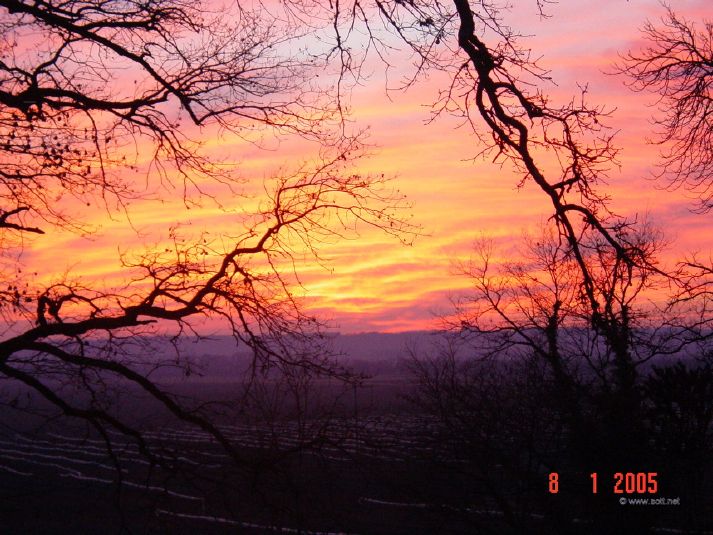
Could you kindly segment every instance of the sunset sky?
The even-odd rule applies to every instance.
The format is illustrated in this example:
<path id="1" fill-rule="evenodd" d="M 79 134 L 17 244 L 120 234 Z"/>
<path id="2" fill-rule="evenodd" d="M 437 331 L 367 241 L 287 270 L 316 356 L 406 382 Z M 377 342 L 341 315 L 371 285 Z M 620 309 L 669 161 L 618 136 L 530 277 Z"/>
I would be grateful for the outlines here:
<path id="1" fill-rule="evenodd" d="M 369 82 L 353 90 L 351 109 L 354 128 L 368 128 L 372 154 L 358 163 L 359 172 L 384 174 L 393 177 L 393 186 L 406 194 L 413 205 L 413 223 L 420 226 L 422 234 L 409 247 L 375 229 L 361 228 L 360 238 L 326 245 L 322 251 L 327 267 L 310 261 L 298 267 L 306 305 L 337 330 L 347 332 L 425 329 L 437 327 L 436 315 L 450 311 L 449 298 L 467 289 L 468 281 L 455 273 L 454 262 L 468 258 L 474 240 L 483 235 L 495 238 L 505 254 L 513 254 L 522 235 L 540 228 L 550 212 L 545 197 L 530 184 L 516 190 L 517 177 L 506 168 L 471 159 L 479 150 L 475 138 L 456 119 L 445 116 L 428 125 L 429 109 L 444 81 L 436 76 L 418 83 L 406 92 L 386 91 L 383 68 L 375 64 Z M 664 259 L 671 264 L 694 250 L 706 255 L 713 247 L 709 215 L 693 215 L 691 195 L 681 191 L 666 191 L 650 178 L 658 149 L 647 144 L 656 97 L 632 92 L 624 86 L 622 77 L 609 74 L 618 54 L 640 46 L 638 30 L 647 18 L 655 21 L 664 11 L 656 0 L 564 1 L 547 7 L 552 17 L 542 21 L 533 15 L 533 1 L 507 19 L 515 29 L 533 36 L 526 41 L 559 85 L 542 88 L 562 103 L 578 92 L 577 83 L 588 84 L 590 102 L 604 104 L 615 110 L 609 124 L 618 131 L 621 168 L 612 170 L 608 188 L 614 211 L 622 215 L 646 217 L 665 231 L 672 243 Z M 85 220 L 99 229 L 89 237 L 57 231 L 34 240 L 25 253 L 30 270 L 52 263 L 56 277 L 66 271 L 110 286 L 126 278 L 120 267 L 117 251 L 130 252 L 165 239 L 165 228 L 179 223 L 198 234 L 203 228 L 231 230 L 231 216 L 213 208 L 185 211 L 179 203 L 143 202 L 129 208 L 130 223 L 119 215 L 110 220 L 101 206 L 81 207 Z M 216 152 L 241 162 L 249 190 L 280 167 L 288 167 L 302 156 L 300 148 L 287 142 L 268 144 L 270 151 L 261 151 L 236 138 L 225 136 L 210 141 Z M 691 19 L 713 18 L 709 1 L 677 1 L 673 6 L 677 13 Z M 58 250 L 65 254 L 58 262 Z"/>

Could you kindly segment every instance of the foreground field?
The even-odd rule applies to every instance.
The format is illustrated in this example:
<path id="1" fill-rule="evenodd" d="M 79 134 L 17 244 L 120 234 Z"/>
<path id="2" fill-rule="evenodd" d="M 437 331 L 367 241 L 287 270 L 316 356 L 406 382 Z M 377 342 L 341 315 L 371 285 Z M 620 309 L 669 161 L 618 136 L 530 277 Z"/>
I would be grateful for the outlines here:
<path id="1" fill-rule="evenodd" d="M 504 406 L 489 411 L 478 427 L 468 427 L 468 420 L 449 422 L 428 414 L 409 402 L 411 384 L 402 377 L 382 377 L 357 388 L 343 388 L 330 382 L 311 384 L 308 398 L 314 402 L 302 411 L 284 399 L 267 396 L 260 410 L 234 413 L 227 410 L 237 390 L 234 383 L 204 379 L 172 384 L 175 394 L 203 406 L 223 400 L 214 421 L 237 450 L 242 461 L 235 463 L 209 433 L 159 414 L 138 391 L 122 391 L 116 400 L 117 410 L 141 432 L 148 455 L 135 439 L 111 430 L 104 436 L 85 425 L 5 409 L 0 416 L 0 532 L 9 534 L 96 533 L 170 533 L 187 534 L 268 533 L 394 535 L 408 534 L 533 533 L 599 533 L 604 514 L 610 527 L 621 520 L 641 520 L 642 533 L 705 533 L 713 528 L 712 502 L 696 503 L 685 492 L 693 487 L 676 473 L 674 459 L 653 467 L 659 474 L 660 492 L 655 496 L 614 495 L 603 483 L 598 494 L 592 494 L 589 472 L 562 475 L 559 492 L 549 493 L 548 478 L 552 463 L 559 464 L 557 436 L 527 435 L 522 421 L 523 407 L 508 415 Z M 679 498 L 677 506 L 619 505 L 620 498 Z M 538 419 L 552 420 L 545 407 L 538 407 Z M 710 462 L 700 466 L 701 477 L 706 477 Z M 702 497 L 712 495 L 707 483 Z"/>
<path id="2" fill-rule="evenodd" d="M 127 530 L 142 532 L 201 533 L 234 533 L 240 531 L 299 533 L 429 533 L 433 532 L 468 533 L 467 524 L 456 514 L 443 514 L 447 510 L 467 515 L 499 515 L 496 510 L 469 511 L 460 491 L 464 487 L 445 474 L 434 473 L 428 441 L 434 424 L 423 418 L 402 415 L 365 417 L 362 421 L 307 422 L 301 429 L 296 423 L 279 426 L 228 426 L 222 429 L 241 449 L 250 463 L 262 467 L 258 471 L 237 469 L 208 435 L 185 427 L 145 432 L 147 437 L 171 469 L 155 467 L 141 455 L 136 445 L 117 435 L 112 436 L 113 458 L 108 454 L 104 439 L 56 431 L 28 434 L 18 434 L 0 439 L 0 513 L 6 533 L 107 532 Z M 417 500 L 441 494 L 444 503 L 430 503 Z"/>

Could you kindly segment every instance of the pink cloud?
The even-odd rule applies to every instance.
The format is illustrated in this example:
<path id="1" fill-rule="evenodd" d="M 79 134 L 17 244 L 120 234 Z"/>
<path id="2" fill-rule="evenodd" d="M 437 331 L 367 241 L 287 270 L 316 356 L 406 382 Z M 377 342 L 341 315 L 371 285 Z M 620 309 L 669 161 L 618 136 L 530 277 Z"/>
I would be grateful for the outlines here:
<path id="1" fill-rule="evenodd" d="M 445 116 L 429 125 L 429 107 L 444 79 L 435 76 L 405 93 L 392 94 L 392 101 L 384 94 L 383 77 L 377 74 L 374 83 L 355 89 L 352 108 L 355 128 L 370 127 L 371 156 L 357 163 L 359 172 L 393 175 L 393 184 L 413 201 L 414 222 L 422 225 L 424 235 L 405 248 L 372 229 L 360 228 L 361 239 L 324 246 L 323 253 L 332 272 L 309 260 L 298 265 L 306 305 L 312 311 L 330 319 L 345 332 L 429 329 L 437 325 L 433 312 L 449 310 L 449 295 L 466 289 L 468 281 L 453 275 L 452 260 L 469 256 L 474 238 L 482 234 L 497 236 L 505 244 L 516 244 L 524 230 L 537 228 L 549 214 L 547 201 L 531 183 L 516 191 L 517 177 L 506 167 L 469 159 L 481 150 L 475 138 L 453 118 Z M 613 195 L 612 207 L 620 214 L 649 214 L 654 223 L 675 234 L 676 242 L 668 253 L 670 259 L 680 258 L 692 248 L 708 251 L 713 245 L 708 218 L 689 213 L 690 200 L 684 191 L 663 191 L 650 181 L 651 164 L 657 160 L 657 148 L 645 143 L 650 133 L 651 98 L 629 92 L 620 77 L 604 74 L 616 59 L 616 53 L 638 45 L 637 30 L 647 18 L 656 18 L 662 10 L 655 1 L 589 0 L 582 2 L 563 2 L 550 7 L 552 18 L 540 22 L 524 7 L 513 13 L 513 25 L 535 35 L 527 41 L 560 85 L 546 88 L 555 99 L 568 100 L 580 82 L 589 82 L 590 100 L 615 109 L 609 123 L 619 134 L 621 169 L 613 169 L 606 190 Z M 132 227 L 121 217 L 109 221 L 101 208 L 69 207 L 84 212 L 89 222 L 101 225 L 101 231 L 92 241 L 62 232 L 34 241 L 27 257 L 30 268 L 57 262 L 57 250 L 72 251 L 61 260 L 75 272 L 113 282 L 124 277 L 117 263 L 117 250 L 139 250 L 146 243 L 161 243 L 169 226 L 180 222 L 196 234 L 209 229 L 214 235 L 235 233 L 240 211 L 256 201 L 230 197 L 219 186 L 209 191 L 220 198 L 232 213 L 219 210 L 213 202 L 187 212 L 180 201 L 167 203 L 138 203 L 130 208 Z M 206 150 L 235 164 L 246 194 L 260 192 L 263 181 L 282 166 L 288 168 L 315 156 L 310 144 L 270 138 L 264 141 L 265 151 L 238 138 L 211 132 Z M 685 15 L 699 17 L 709 11 L 708 2 L 688 1 L 676 5 Z"/>

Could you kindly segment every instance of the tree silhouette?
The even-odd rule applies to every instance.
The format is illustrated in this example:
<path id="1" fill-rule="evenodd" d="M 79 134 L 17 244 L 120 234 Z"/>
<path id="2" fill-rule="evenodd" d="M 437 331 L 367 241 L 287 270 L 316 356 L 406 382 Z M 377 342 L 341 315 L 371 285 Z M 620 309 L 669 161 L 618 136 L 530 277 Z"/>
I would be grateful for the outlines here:
<path id="1" fill-rule="evenodd" d="M 709 454 L 710 374 L 705 347 L 709 347 L 710 314 L 702 324 L 693 320 L 695 307 L 681 301 L 655 306 L 647 299 L 653 289 L 666 287 L 668 278 L 662 273 L 633 271 L 601 241 L 580 243 L 599 295 L 603 296 L 604 320 L 593 324 L 591 310 L 581 293 L 582 277 L 576 260 L 551 228 L 542 235 L 528 240 L 519 260 L 499 260 L 491 242 L 482 241 L 463 272 L 472 283 L 472 291 L 456 300 L 456 313 L 447 319 L 451 338 L 457 337 L 457 349 L 417 355 L 412 365 L 419 385 L 414 397 L 417 404 L 438 419 L 440 432 L 433 443 L 435 452 L 448 452 L 469 465 L 458 465 L 504 514 L 506 522 L 519 531 L 533 527 L 533 515 L 541 515 L 547 530 L 573 533 L 575 517 L 592 532 L 618 528 L 644 530 L 657 521 L 657 515 L 624 514 L 607 487 L 596 497 L 588 484 L 592 471 L 607 479 L 617 472 L 658 472 L 662 487 L 690 498 L 686 511 L 700 511 L 703 482 L 709 466 L 701 458 Z M 662 244 L 651 230 L 634 235 L 630 230 L 616 239 L 642 249 L 652 264 Z M 557 472 L 566 491 L 547 500 L 541 484 L 548 472 Z M 683 451 L 675 461 L 671 459 L 673 450 Z"/>
<path id="2" fill-rule="evenodd" d="M 678 16 L 671 7 L 666 6 L 666 13 L 658 25 L 647 21 L 642 30 L 645 46 L 636 51 L 630 51 L 623 56 L 623 63 L 617 69 L 630 77 L 630 85 L 634 90 L 650 92 L 658 95 L 660 115 L 654 118 L 658 138 L 654 141 L 662 146 L 662 158 L 660 176 L 667 178 L 672 186 L 684 186 L 699 195 L 701 211 L 708 211 L 712 205 L 711 183 L 713 178 L 713 109 L 711 91 L 713 80 L 713 23 L 704 19 L 698 27 L 694 21 Z"/>
<path id="3" fill-rule="evenodd" d="M 215 123 L 239 134 L 262 125 L 318 136 L 328 115 L 333 112 L 306 81 L 313 64 L 295 54 L 286 58 L 272 51 L 276 46 L 296 38 L 296 29 L 281 25 L 278 37 L 276 21 L 264 13 L 239 7 L 233 12 L 219 12 L 191 2 L 111 2 L 27 3 L 3 2 L 2 70 L 3 84 L 0 96 L 2 107 L 2 197 L 4 204 L 2 222 L 8 229 L 23 225 L 12 222 L 31 214 L 58 224 L 70 222 L 55 210 L 58 191 L 90 200 L 92 195 L 104 196 L 106 202 L 130 198 L 137 193 L 137 183 L 126 175 L 132 160 L 131 143 L 151 146 L 155 168 L 165 176 L 173 170 L 189 202 L 202 176 L 221 177 L 218 166 L 198 153 L 199 144 L 192 141 L 185 122 L 200 126 Z M 114 165 L 122 167 L 122 174 L 111 170 Z"/>
<path id="4" fill-rule="evenodd" d="M 176 340 L 206 318 L 222 318 L 237 342 L 252 350 L 251 373 L 273 370 L 350 379 L 354 376 L 336 365 L 320 336 L 320 321 L 302 311 L 293 294 L 289 265 L 298 255 L 316 254 L 320 243 L 354 234 L 356 224 L 372 225 L 401 237 L 408 226 L 397 214 L 404 197 L 392 194 L 382 176 L 362 176 L 351 171 L 348 164 L 362 152 L 359 138 L 347 134 L 341 111 L 333 102 L 330 85 L 315 83 L 328 58 L 322 51 L 304 51 L 300 23 L 287 16 L 270 15 L 258 5 L 216 8 L 207 3 L 178 0 L 34 2 L 12 0 L 0 2 L 0 223 L 4 256 L 12 254 L 2 293 L 2 312 L 9 326 L 0 342 L 0 374 L 33 390 L 60 414 L 88 422 L 105 440 L 111 454 L 112 431 L 134 440 L 142 453 L 158 465 L 169 465 L 113 401 L 114 383 L 144 392 L 170 415 L 209 434 L 239 463 L 245 461 L 222 430 L 194 404 L 184 403 L 147 374 L 166 359 L 152 353 L 151 340 L 167 331 Z M 207 202 L 224 208 L 235 223 L 229 237 L 206 233 L 192 240 L 173 227 L 167 248 L 147 248 L 143 254 L 122 258 L 131 280 L 126 287 L 105 290 L 65 277 L 46 288 L 32 287 L 22 272 L 22 255 L 17 250 L 29 234 L 42 235 L 49 226 L 87 233 L 83 220 L 61 205 L 65 196 L 90 204 L 101 203 L 110 215 L 157 193 L 164 196 L 179 195 L 187 209 Z M 296 134 L 319 145 L 320 161 L 266 181 L 259 207 L 234 210 L 245 199 L 237 193 L 241 182 L 234 169 L 202 152 L 202 128 L 231 132 L 254 143 L 262 135 Z M 224 186 L 233 196 L 217 196 L 210 184 Z M 14 397 L 7 407 L 23 407 Z"/>
<path id="5" fill-rule="evenodd" d="M 440 69 L 452 75 L 450 87 L 442 91 L 433 113 L 454 113 L 473 129 L 481 153 L 508 165 L 522 177 L 518 185 L 536 185 L 550 202 L 554 232 L 529 247 L 530 263 L 509 261 L 503 266 L 493 266 L 487 251 L 466 270 L 474 285 L 474 295 L 462 304 L 453 331 L 474 334 L 471 358 L 492 361 L 493 370 L 473 362 L 455 362 L 451 354 L 413 364 L 420 384 L 417 402 L 435 414 L 446 431 L 442 446 L 449 448 L 461 438 L 477 452 L 472 458 L 476 479 L 487 487 L 500 510 L 519 530 L 537 508 L 520 501 L 531 480 L 543 475 L 543 467 L 571 476 L 570 489 L 591 471 L 649 470 L 648 444 L 651 432 L 642 409 L 641 385 L 648 363 L 684 352 L 710 335 L 710 315 L 706 300 L 709 270 L 685 286 L 685 293 L 697 286 L 698 293 L 674 296 L 671 306 L 649 307 L 644 296 L 656 288 L 662 291 L 675 279 L 657 261 L 662 242 L 645 224 L 613 215 L 601 186 L 617 156 L 612 133 L 605 125 L 608 110 L 586 104 L 586 87 L 570 101 L 559 105 L 538 88 L 550 78 L 521 46 L 519 36 L 503 22 L 501 6 L 490 2 L 474 3 L 456 0 L 452 2 L 379 4 L 385 25 L 391 25 L 417 56 L 419 70 Z M 548 525 L 566 532 L 575 515 L 582 514 L 605 530 L 644 529 L 653 519 L 639 518 L 635 512 L 623 518 L 619 507 L 592 498 L 590 490 L 579 486 L 577 501 L 559 496 Z M 539 404 L 556 430 L 547 436 L 536 436 L 548 426 L 535 416 L 523 424 L 509 402 L 502 402 L 502 392 L 518 392 L 526 414 Z M 524 389 L 526 373 L 506 380 L 504 371 L 514 357 L 545 370 L 541 385 Z M 505 477 L 505 488 L 493 483 L 506 469 L 522 478 Z M 503 405 L 501 411 L 491 418 L 480 408 Z M 704 148 L 708 128 L 696 135 Z M 555 154 L 553 166 L 545 155 Z M 522 460 L 535 458 L 529 468 Z M 691 272 L 702 268 L 690 263 Z"/>
<path id="6" fill-rule="evenodd" d="M 560 450 L 535 441 L 512 455 L 511 467 L 521 466 L 522 456 L 539 453 L 540 466 L 522 474 L 523 481 L 543 467 L 557 465 L 566 473 L 621 469 L 647 470 L 646 446 L 649 430 L 644 423 L 640 385 L 647 362 L 677 354 L 708 337 L 711 317 L 704 298 L 679 296 L 670 307 L 647 308 L 642 297 L 655 288 L 663 289 L 675 279 L 659 263 L 660 240 L 641 222 L 612 214 L 603 186 L 609 169 L 617 163 L 613 132 L 605 126 L 609 110 L 588 104 L 586 86 L 571 100 L 559 104 L 539 88 L 551 78 L 539 67 L 530 51 L 522 46 L 521 36 L 503 21 L 504 9 L 498 2 L 378 2 L 374 10 L 380 16 L 365 15 L 366 10 L 343 8 L 335 22 L 362 23 L 379 53 L 378 24 L 397 34 L 416 58 L 416 73 L 404 85 L 416 83 L 420 75 L 436 70 L 450 74 L 451 82 L 434 105 L 433 115 L 454 114 L 473 130 L 476 151 L 520 175 L 518 186 L 536 186 L 550 203 L 554 232 L 529 252 L 537 258 L 529 266 L 513 262 L 492 278 L 487 254 L 468 272 L 477 290 L 453 328 L 459 332 L 475 332 L 474 351 L 476 358 L 519 355 L 544 365 L 554 399 L 533 395 L 548 407 L 553 403 L 567 442 L 559 462 L 542 454 Z M 473 375 L 483 367 L 455 364 L 447 358 L 414 366 L 422 388 L 421 405 L 432 408 L 445 426 L 457 430 L 445 443 L 452 444 L 460 436 L 491 434 L 479 445 L 491 470 L 480 474 L 483 481 L 497 473 L 498 457 L 505 449 L 487 448 L 507 435 L 506 425 L 486 416 L 477 407 L 498 405 L 500 391 L 484 377 L 479 382 Z M 687 155 L 707 165 L 705 112 L 694 116 L 701 129 L 686 139 L 704 150 Z M 621 510 L 598 502 L 601 527 L 623 529 L 616 519 Z M 574 513 L 561 500 L 551 524 L 565 530 Z M 692 104 L 699 113 L 706 105 L 705 59 L 699 66 L 697 90 L 705 96 Z M 491 493 L 506 517 L 517 520 L 512 504 L 503 503 L 503 488 Z M 652 521 L 632 515 L 625 521 L 632 532 Z M 535 418 L 517 432 L 523 441 L 539 423 Z M 698 281 L 699 297 L 708 292 L 707 270 Z M 500 386 L 507 391 L 519 389 L 517 379 Z M 678 70 L 672 69 L 668 82 L 676 89 Z M 510 479 L 514 501 L 522 489 Z M 337 48 L 343 56 L 350 49 L 343 39 Z M 691 73 L 679 82 L 697 84 Z M 677 130 L 671 136 L 687 135 L 688 130 Z"/>
<path id="7" fill-rule="evenodd" d="M 610 213 L 607 194 L 599 190 L 610 168 L 615 165 L 618 150 L 614 144 L 614 132 L 605 125 L 610 110 L 588 104 L 586 86 L 568 102 L 556 103 L 538 87 L 551 80 L 548 72 L 539 67 L 530 51 L 521 44 L 521 36 L 504 21 L 505 8 L 501 3 L 486 1 L 475 4 L 464 0 L 425 2 L 363 2 L 356 0 L 333 11 L 336 40 L 334 50 L 342 60 L 342 72 L 354 72 L 354 47 L 350 48 L 351 29 L 360 26 L 379 56 L 390 66 L 389 45 L 381 36 L 386 31 L 405 44 L 416 60 L 415 74 L 403 84 L 409 87 L 429 71 L 440 71 L 450 75 L 450 86 L 443 89 L 433 107 L 433 115 L 454 114 L 473 130 L 475 143 L 464 142 L 464 147 L 475 146 L 475 152 L 513 170 L 519 177 L 518 186 L 532 185 L 540 190 L 551 205 L 551 217 L 582 273 L 583 294 L 592 310 L 592 322 L 604 321 L 601 301 L 581 243 L 597 235 L 622 261 L 636 269 L 649 269 L 641 252 L 617 239 L 621 229 L 635 223 Z M 533 2 L 543 17 L 545 2 Z M 297 10 L 301 2 L 294 2 Z"/>
<path id="8" fill-rule="evenodd" d="M 423 407 L 436 407 L 452 431 L 468 433 L 467 441 L 485 462 L 479 475 L 510 520 L 522 521 L 507 492 L 493 483 L 498 464 L 513 462 L 511 474 L 523 474 L 522 492 L 532 491 L 545 466 L 579 473 L 593 467 L 639 469 L 634 453 L 647 446 L 640 369 L 660 356 L 675 354 L 707 336 L 710 269 L 690 261 L 684 292 L 671 308 L 649 309 L 639 305 L 646 291 L 670 279 L 656 261 L 661 242 L 644 224 L 613 215 L 601 186 L 617 156 L 612 133 L 605 125 L 608 110 L 588 104 L 586 87 L 569 101 L 557 104 L 537 87 L 550 80 L 503 18 L 504 6 L 495 1 L 343 0 L 328 3 L 286 0 L 267 12 L 259 2 L 217 10 L 207 3 L 178 0 L 61 2 L 0 0 L 0 227 L 6 254 L 19 242 L 52 226 L 87 231 L 81 220 L 60 207 L 63 196 L 103 204 L 111 214 L 148 194 L 132 173 L 136 170 L 164 195 L 179 195 L 187 208 L 204 203 L 225 204 L 206 183 L 239 189 L 237 176 L 203 150 L 200 136 L 209 129 L 226 130 L 253 143 L 260 134 L 295 134 L 320 145 L 320 162 L 269 180 L 260 207 L 238 218 L 231 236 L 204 235 L 190 240 L 172 228 L 169 246 L 122 259 L 133 278 L 125 288 L 102 290 L 66 278 L 47 288 L 32 288 L 13 259 L 0 295 L 3 314 L 12 325 L 0 343 L 0 374 L 31 388 L 62 414 L 86 421 L 104 437 L 111 452 L 111 430 L 132 438 L 153 464 L 167 464 L 141 432 L 112 406 L 108 378 L 144 391 L 174 417 L 208 432 L 240 464 L 245 461 L 218 425 L 153 381 L 130 347 L 150 343 L 154 334 L 194 332 L 197 320 L 216 317 L 227 323 L 236 341 L 252 349 L 251 374 L 279 370 L 301 397 L 308 377 L 323 375 L 349 380 L 355 377 L 334 365 L 319 336 L 319 321 L 302 311 L 293 295 L 289 265 L 305 253 L 317 255 L 321 242 L 352 235 L 354 224 L 369 224 L 401 237 L 411 228 L 398 216 L 403 201 L 388 190 L 383 177 L 352 174 L 347 164 L 362 151 L 358 137 L 348 135 L 344 116 L 350 83 L 361 81 L 364 63 L 374 54 L 390 68 L 394 42 L 405 44 L 416 69 L 402 84 L 409 87 L 434 69 L 452 77 L 433 106 L 433 115 L 455 114 L 473 129 L 464 145 L 518 173 L 518 186 L 536 186 L 550 203 L 551 233 L 529 247 L 530 263 L 512 263 L 493 277 L 488 252 L 468 270 L 477 295 L 463 307 L 455 329 L 464 336 L 475 335 L 486 361 L 500 354 L 522 357 L 524 366 L 494 368 L 483 376 L 483 366 L 460 366 L 448 355 L 433 366 L 416 364 L 424 388 Z M 674 143 L 663 164 L 677 181 L 706 188 L 708 123 L 688 120 L 707 108 L 708 57 L 680 76 L 663 49 L 653 48 L 648 56 L 629 56 L 626 70 L 640 86 L 689 104 L 660 121 L 666 140 Z M 669 29 L 648 32 L 654 43 L 676 42 L 675 58 L 699 37 L 670 12 Z M 574 520 L 561 504 L 554 508 L 552 526 Z M 516 394 L 526 395 L 525 412 L 534 416 L 524 422 Z M 337 78 L 333 88 L 318 75 L 332 69 Z M 464 447 L 451 435 L 447 443 L 462 455 Z M 516 379 L 497 390 L 512 369 Z M 547 410 L 535 418 L 543 398 Z M 499 421 L 496 407 L 509 417 Z"/>

